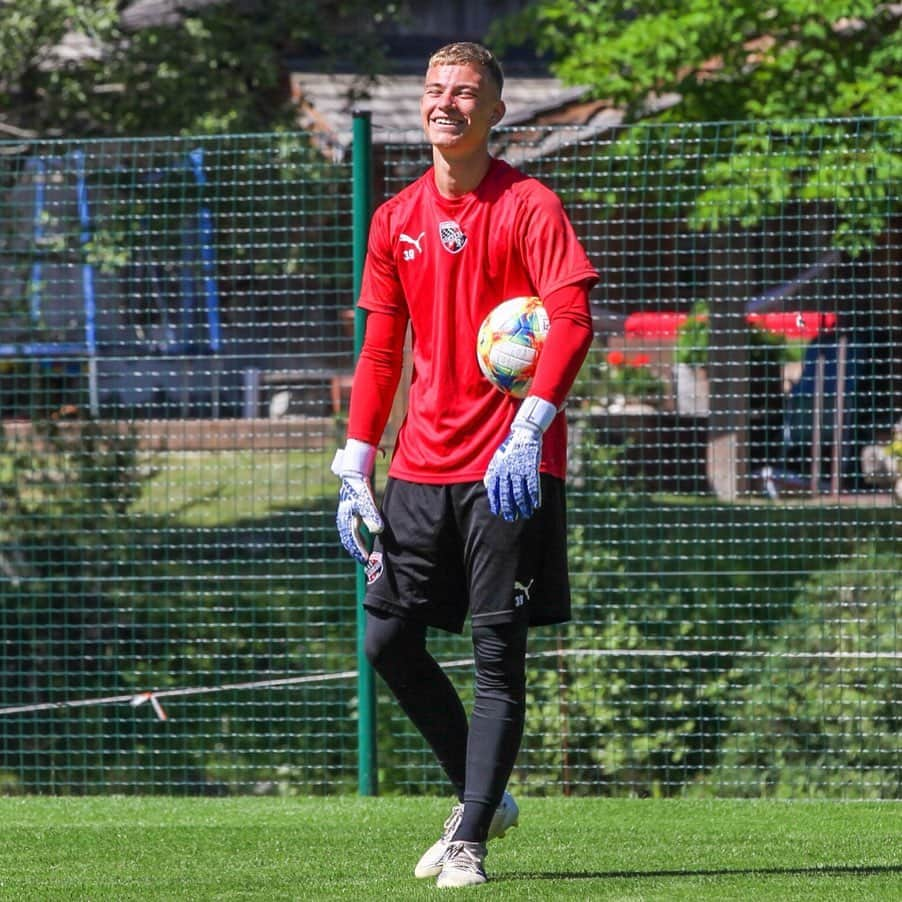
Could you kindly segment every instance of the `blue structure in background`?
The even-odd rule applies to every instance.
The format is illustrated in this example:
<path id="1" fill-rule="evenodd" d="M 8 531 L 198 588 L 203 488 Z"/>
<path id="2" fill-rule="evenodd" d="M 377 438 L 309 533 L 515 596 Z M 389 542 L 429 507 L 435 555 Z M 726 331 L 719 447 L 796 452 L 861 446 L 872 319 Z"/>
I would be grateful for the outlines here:
<path id="1" fill-rule="evenodd" d="M 170 332 L 167 308 L 161 307 L 165 336 L 156 350 L 171 354 L 219 353 L 221 349 L 219 298 L 215 272 L 215 255 L 213 221 L 210 209 L 203 199 L 204 189 L 207 183 L 202 148 L 191 151 L 176 165 L 157 171 L 144 181 L 148 189 L 161 183 L 174 172 L 188 171 L 201 197 L 195 217 L 184 219 L 180 233 L 177 328 Z M 160 277 L 157 264 L 148 251 L 144 263 L 156 295 L 165 294 L 160 288 L 164 280 Z M 201 344 L 195 340 L 194 329 L 197 319 L 196 315 L 201 306 L 198 295 L 202 295 L 206 331 L 205 341 Z M 201 290 L 199 292 L 196 274 L 199 263 Z"/>
<path id="2" fill-rule="evenodd" d="M 213 220 L 209 207 L 202 201 L 198 210 L 197 225 L 199 240 L 203 290 L 208 329 L 208 344 L 211 353 L 218 354 L 221 350 L 219 299 L 215 273 L 215 257 Z M 190 152 L 188 156 L 194 177 L 203 198 L 203 189 L 206 184 L 206 177 L 203 165 L 203 150 L 199 148 Z M 191 288 L 193 292 L 193 279 Z"/>
<path id="3" fill-rule="evenodd" d="M 33 179 L 32 226 L 33 249 L 28 282 L 29 321 L 35 337 L 25 342 L 0 344 L 0 356 L 29 358 L 50 365 L 68 360 L 79 368 L 86 363 L 88 371 L 89 409 L 93 417 L 99 415 L 98 369 L 97 302 L 94 265 L 90 262 L 89 247 L 93 234 L 85 155 L 82 150 L 75 150 L 63 156 L 41 156 L 28 159 L 25 169 Z M 167 353 L 195 354 L 205 352 L 218 356 L 222 346 L 212 213 L 202 197 L 207 183 L 202 148 L 189 151 L 181 163 L 169 170 L 161 171 L 153 181 L 163 180 L 169 171 L 180 169 L 189 171 L 202 198 L 193 221 L 187 220 L 182 230 L 179 286 L 179 335 L 177 341 L 163 349 Z M 83 342 L 40 341 L 44 309 L 44 253 L 42 249 L 46 238 L 47 192 L 48 173 L 51 169 L 74 174 L 80 255 L 80 291 L 83 319 Z M 200 348 L 192 339 L 193 326 L 199 305 L 196 272 L 198 265 L 206 331 L 205 348 Z"/>
<path id="4" fill-rule="evenodd" d="M 836 494 L 854 480 L 858 469 L 857 446 L 860 401 L 859 374 L 861 349 L 843 333 L 830 331 L 821 333 L 809 343 L 803 360 L 801 377 L 785 398 L 781 432 L 781 458 L 778 464 L 765 466 L 760 473 L 765 492 L 774 499 L 785 492 L 801 492 L 813 494 Z"/>
<path id="5" fill-rule="evenodd" d="M 845 360 L 841 362 L 841 341 L 834 333 L 820 334 L 808 344 L 803 362 L 801 379 L 793 386 L 787 401 L 783 425 L 783 439 L 786 452 L 803 457 L 810 456 L 812 444 L 818 436 L 823 448 L 838 446 L 842 451 L 842 461 L 847 464 L 850 458 L 857 404 L 856 384 L 858 349 L 854 342 L 846 342 Z M 836 415 L 840 400 L 843 415 L 841 424 Z"/>

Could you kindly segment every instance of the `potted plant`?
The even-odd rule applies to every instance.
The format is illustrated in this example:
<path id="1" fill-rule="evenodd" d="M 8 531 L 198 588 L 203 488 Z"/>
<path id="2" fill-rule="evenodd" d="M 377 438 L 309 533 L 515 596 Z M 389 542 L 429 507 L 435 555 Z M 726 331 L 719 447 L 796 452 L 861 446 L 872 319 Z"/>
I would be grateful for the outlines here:
<path id="1" fill-rule="evenodd" d="M 706 416 L 710 413 L 708 377 L 705 368 L 708 360 L 709 332 L 708 309 L 705 301 L 695 301 L 688 317 L 679 327 L 677 331 L 675 350 L 674 379 L 677 411 L 682 416 Z"/>
<path id="2" fill-rule="evenodd" d="M 625 409 L 629 406 L 651 410 L 656 409 L 664 395 L 665 385 L 652 369 L 650 356 L 643 352 L 631 352 L 612 348 L 601 363 L 600 374 L 600 394 L 607 409 L 617 411 Z"/>
<path id="3" fill-rule="evenodd" d="M 707 302 L 699 300 L 695 302 L 688 316 L 677 329 L 674 375 L 678 413 L 689 416 L 706 416 L 710 411 L 707 367 L 710 341 L 710 322 Z M 770 330 L 749 316 L 748 335 L 749 362 L 751 366 L 750 379 L 755 388 L 755 396 L 761 410 L 780 406 L 783 389 L 783 369 L 789 363 L 799 364 L 804 355 L 805 339 L 789 339 L 781 333 Z"/>

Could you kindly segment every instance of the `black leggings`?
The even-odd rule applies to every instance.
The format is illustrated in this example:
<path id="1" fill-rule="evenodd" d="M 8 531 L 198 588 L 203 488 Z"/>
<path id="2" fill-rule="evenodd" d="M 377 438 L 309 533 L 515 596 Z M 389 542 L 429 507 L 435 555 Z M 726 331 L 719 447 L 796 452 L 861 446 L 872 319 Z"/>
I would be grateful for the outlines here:
<path id="1" fill-rule="evenodd" d="M 499 803 L 515 763 L 523 732 L 525 709 L 525 665 L 527 622 L 472 627 L 475 668 L 475 695 L 470 725 L 457 691 L 426 648 L 426 626 L 385 613 L 366 610 L 365 655 L 393 693 L 404 711 L 429 744 L 465 807 L 464 819 L 454 838 L 484 842 L 492 816 Z"/>

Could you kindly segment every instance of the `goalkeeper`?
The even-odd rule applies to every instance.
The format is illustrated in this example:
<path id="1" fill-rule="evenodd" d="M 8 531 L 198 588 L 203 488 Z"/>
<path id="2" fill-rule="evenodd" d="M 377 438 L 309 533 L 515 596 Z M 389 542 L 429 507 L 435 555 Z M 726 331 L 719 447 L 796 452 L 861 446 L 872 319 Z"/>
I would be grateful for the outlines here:
<path id="1" fill-rule="evenodd" d="M 432 147 L 433 165 L 423 175 L 378 208 L 372 220 L 359 304 L 368 314 L 364 340 L 353 383 L 346 445 L 332 465 L 341 482 L 337 522 L 342 544 L 367 570 L 365 654 L 438 758 L 458 798 L 440 836 L 415 866 L 416 877 L 435 877 L 439 887 L 484 884 L 486 843 L 518 822 L 518 807 L 506 789 L 524 731 L 527 631 L 530 626 L 565 622 L 570 616 L 565 517 L 566 425 L 562 406 L 593 339 L 587 292 L 598 279 L 557 197 L 549 188 L 489 154 L 489 134 L 504 114 L 502 69 L 494 56 L 479 44 L 457 43 L 442 47 L 429 59 L 421 105 L 422 126 Z M 551 325 L 530 393 L 522 402 L 495 389 L 480 372 L 475 352 L 477 329 L 488 312 L 502 300 L 523 295 L 542 297 Z M 469 613 L 475 664 L 475 696 L 470 722 L 456 691 L 427 649 L 428 627 L 460 633 Z M 403 347 L 408 323 L 411 327 L 413 368 L 406 415 L 393 450 L 380 512 L 372 495 L 370 475 L 402 370 Z M 361 521 L 376 537 L 371 554 L 360 537 Z"/>

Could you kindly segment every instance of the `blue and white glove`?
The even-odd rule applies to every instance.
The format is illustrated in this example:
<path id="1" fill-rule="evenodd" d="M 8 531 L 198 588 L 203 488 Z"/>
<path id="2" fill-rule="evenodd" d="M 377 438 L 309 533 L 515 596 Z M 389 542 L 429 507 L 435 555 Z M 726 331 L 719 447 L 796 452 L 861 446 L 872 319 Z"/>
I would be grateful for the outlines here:
<path id="1" fill-rule="evenodd" d="M 373 496 L 370 478 L 377 450 L 373 445 L 349 438 L 345 447 L 337 451 L 331 466 L 332 472 L 341 479 L 341 485 L 336 520 L 339 535 L 343 546 L 352 557 L 363 565 L 367 564 L 369 552 L 361 532 L 361 523 L 373 534 L 381 533 L 385 527 Z"/>
<path id="2" fill-rule="evenodd" d="M 553 404 L 535 396 L 528 396 L 523 401 L 512 423 L 510 433 L 495 453 L 488 466 L 484 480 L 492 513 L 508 521 L 515 521 L 518 517 L 529 518 L 541 505 L 541 492 L 539 471 L 541 459 L 542 436 L 557 414 L 557 409 Z"/>

